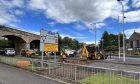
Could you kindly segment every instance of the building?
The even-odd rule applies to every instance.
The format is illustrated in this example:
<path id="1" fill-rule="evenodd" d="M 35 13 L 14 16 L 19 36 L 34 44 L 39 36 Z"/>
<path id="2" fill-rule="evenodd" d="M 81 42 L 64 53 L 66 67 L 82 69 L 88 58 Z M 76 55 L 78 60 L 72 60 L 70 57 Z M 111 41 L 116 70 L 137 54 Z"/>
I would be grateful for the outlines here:
<path id="1" fill-rule="evenodd" d="M 131 50 L 136 51 L 140 50 L 140 33 L 134 31 L 134 32 L 130 37 L 128 40 L 128 43 L 127 41 L 126 46 L 127 50 Z"/>

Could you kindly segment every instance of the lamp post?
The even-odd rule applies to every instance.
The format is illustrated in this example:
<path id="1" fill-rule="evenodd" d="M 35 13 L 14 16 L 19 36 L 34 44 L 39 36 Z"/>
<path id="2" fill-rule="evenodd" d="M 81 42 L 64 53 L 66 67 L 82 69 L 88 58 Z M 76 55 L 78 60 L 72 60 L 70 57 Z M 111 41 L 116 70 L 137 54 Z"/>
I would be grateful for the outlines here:
<path id="1" fill-rule="evenodd" d="M 94 24 L 95 30 L 95 35 L 94 33 L 95 41 L 95 48 L 96 46 L 96 23 L 94 23 L 90 25 L 92 25 Z"/>
<path id="2" fill-rule="evenodd" d="M 123 60 L 125 63 L 125 42 L 124 29 L 124 6 L 122 2 L 120 1 L 124 1 L 122 0 L 116 0 L 119 2 L 120 2 L 120 3 L 122 7 L 122 20 L 123 26 L 122 24 L 123 32 Z"/>
<path id="3" fill-rule="evenodd" d="M 95 35 L 94 33 L 95 39 L 95 58 L 96 56 L 96 49 L 97 51 L 96 46 L 96 23 L 94 23 L 90 25 L 94 25 L 95 29 Z"/>
<path id="4" fill-rule="evenodd" d="M 119 28 L 120 24 L 119 26 L 120 20 L 120 18 L 119 20 L 120 16 L 118 16 L 118 45 L 119 53 L 118 51 L 119 58 L 120 60 L 120 26 Z"/>

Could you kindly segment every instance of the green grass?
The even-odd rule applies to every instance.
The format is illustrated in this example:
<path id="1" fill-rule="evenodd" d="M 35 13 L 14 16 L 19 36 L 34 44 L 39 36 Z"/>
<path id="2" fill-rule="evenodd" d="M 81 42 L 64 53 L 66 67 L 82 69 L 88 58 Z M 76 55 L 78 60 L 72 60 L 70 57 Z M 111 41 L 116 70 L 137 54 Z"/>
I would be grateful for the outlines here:
<path id="1" fill-rule="evenodd" d="M 139 84 L 139 82 L 140 81 L 136 80 L 130 78 L 122 77 L 119 75 L 108 74 L 102 73 L 97 73 L 95 74 L 80 81 L 82 84 Z"/>
<path id="2" fill-rule="evenodd" d="M 51 58 L 54 58 L 54 55 L 50 55 L 47 57 Z M 56 55 L 56 57 L 60 57 L 60 55 Z"/>

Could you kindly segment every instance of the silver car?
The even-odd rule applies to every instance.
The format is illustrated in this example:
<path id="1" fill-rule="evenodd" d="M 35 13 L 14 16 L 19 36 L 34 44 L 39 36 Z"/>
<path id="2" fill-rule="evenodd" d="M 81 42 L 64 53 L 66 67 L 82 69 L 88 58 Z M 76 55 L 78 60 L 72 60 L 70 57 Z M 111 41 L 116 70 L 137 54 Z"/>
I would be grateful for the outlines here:
<path id="1" fill-rule="evenodd" d="M 15 56 L 15 52 L 14 48 L 5 48 L 5 56 Z"/>

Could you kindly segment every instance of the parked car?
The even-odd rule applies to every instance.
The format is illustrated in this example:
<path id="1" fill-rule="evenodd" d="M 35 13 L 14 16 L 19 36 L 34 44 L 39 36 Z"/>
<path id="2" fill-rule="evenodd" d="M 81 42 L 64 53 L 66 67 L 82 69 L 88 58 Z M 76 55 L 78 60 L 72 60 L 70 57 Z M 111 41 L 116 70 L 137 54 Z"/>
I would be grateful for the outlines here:
<path id="1" fill-rule="evenodd" d="M 5 48 L 5 49 L 4 53 L 5 51 L 4 55 L 7 56 L 15 56 L 15 49 L 13 48 Z"/>
<path id="2" fill-rule="evenodd" d="M 21 56 L 23 56 L 30 57 L 35 56 L 36 52 L 34 50 L 28 49 L 22 49 L 21 52 Z"/>

